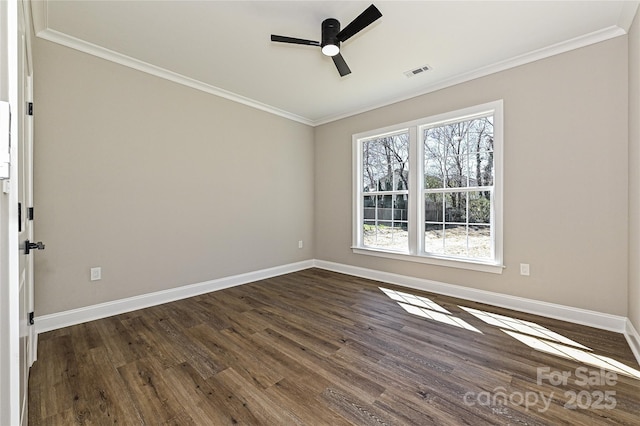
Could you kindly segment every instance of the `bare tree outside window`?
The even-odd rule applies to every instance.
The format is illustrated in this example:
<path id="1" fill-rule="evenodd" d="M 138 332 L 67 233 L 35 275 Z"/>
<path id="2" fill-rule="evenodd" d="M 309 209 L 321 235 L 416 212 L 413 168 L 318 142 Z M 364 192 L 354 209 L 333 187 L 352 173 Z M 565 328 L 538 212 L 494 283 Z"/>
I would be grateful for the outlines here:
<path id="1" fill-rule="evenodd" d="M 489 102 L 353 135 L 354 194 L 353 205 L 352 251 L 357 254 L 408 260 L 428 264 L 502 274 L 503 267 L 503 100 Z"/>
<path id="2" fill-rule="evenodd" d="M 380 137 L 364 141 L 362 146 L 363 208 L 363 232 L 364 246 L 394 250 L 406 251 L 408 247 L 408 234 L 407 229 L 408 213 L 407 208 L 409 184 L 409 137 L 407 132 Z"/>
<path id="3" fill-rule="evenodd" d="M 428 253 L 477 259 L 488 259 L 493 257 L 491 229 L 491 203 L 494 176 L 493 143 L 493 116 L 486 116 L 463 121 L 442 124 L 424 129 L 422 137 L 424 148 L 424 189 L 425 226 L 424 249 Z"/>

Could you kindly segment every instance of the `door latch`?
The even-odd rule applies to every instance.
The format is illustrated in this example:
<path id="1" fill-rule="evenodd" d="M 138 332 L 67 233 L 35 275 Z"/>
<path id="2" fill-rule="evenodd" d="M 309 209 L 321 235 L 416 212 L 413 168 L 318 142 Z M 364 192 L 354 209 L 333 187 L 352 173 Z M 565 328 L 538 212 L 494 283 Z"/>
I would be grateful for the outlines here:
<path id="1" fill-rule="evenodd" d="M 24 254 L 30 254 L 31 250 L 43 250 L 45 249 L 45 245 L 41 242 L 36 242 L 38 243 L 31 242 L 27 239 L 25 242 L 24 250 Z"/>

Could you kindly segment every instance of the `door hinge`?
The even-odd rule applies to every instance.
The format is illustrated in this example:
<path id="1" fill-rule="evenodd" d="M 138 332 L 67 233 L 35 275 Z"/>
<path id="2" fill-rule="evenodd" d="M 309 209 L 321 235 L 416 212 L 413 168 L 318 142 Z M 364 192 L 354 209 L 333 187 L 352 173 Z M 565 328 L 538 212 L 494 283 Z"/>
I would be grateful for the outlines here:
<path id="1" fill-rule="evenodd" d="M 29 325 L 34 325 L 34 313 L 33 311 L 28 313 L 28 319 Z"/>
<path id="2" fill-rule="evenodd" d="M 33 102 L 27 102 L 27 115 L 32 116 L 33 116 Z"/>
<path id="3" fill-rule="evenodd" d="M 27 219 L 31 221 L 35 220 L 34 219 L 34 207 L 29 207 L 27 211 Z"/>

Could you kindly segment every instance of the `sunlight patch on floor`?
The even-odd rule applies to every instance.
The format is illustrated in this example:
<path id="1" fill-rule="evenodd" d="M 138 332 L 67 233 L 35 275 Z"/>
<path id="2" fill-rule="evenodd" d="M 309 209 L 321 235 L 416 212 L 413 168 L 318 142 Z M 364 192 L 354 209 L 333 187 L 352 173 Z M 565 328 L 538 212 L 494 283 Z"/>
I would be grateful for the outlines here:
<path id="1" fill-rule="evenodd" d="M 380 290 L 393 300 L 394 300 L 408 313 L 445 324 L 453 326 L 482 334 L 482 332 L 465 321 L 452 315 L 448 310 L 438 304 L 427 298 L 406 293 L 379 287 Z"/>
<path id="2" fill-rule="evenodd" d="M 611 371 L 631 377 L 636 379 L 640 379 L 640 371 L 639 371 L 608 357 L 584 350 L 564 345 L 554 342 L 547 341 L 534 337 L 507 330 L 501 330 L 509 335 L 530 347 L 537 350 L 577 361 L 595 367 Z"/>
<path id="3" fill-rule="evenodd" d="M 466 307 L 458 306 L 462 309 L 488 324 L 498 327 L 506 334 L 536 350 L 569 359 L 595 367 L 604 369 L 635 378 L 640 380 L 640 371 L 630 367 L 612 358 L 596 354 L 590 348 L 552 331 L 536 323 Z"/>
<path id="4" fill-rule="evenodd" d="M 436 303 L 425 297 L 413 295 L 408 293 L 388 289 L 384 288 L 380 288 L 388 297 L 399 302 L 403 302 L 412 305 L 429 309 L 433 311 L 441 312 L 446 314 L 450 314 L 450 312 L 441 306 Z"/>
<path id="5" fill-rule="evenodd" d="M 458 306 L 462 309 L 488 324 L 496 326 L 500 328 L 527 334 L 540 338 L 558 342 L 588 350 L 589 348 L 581 344 L 552 331 L 536 323 L 493 313 L 482 311 L 475 309 L 462 306 Z"/>

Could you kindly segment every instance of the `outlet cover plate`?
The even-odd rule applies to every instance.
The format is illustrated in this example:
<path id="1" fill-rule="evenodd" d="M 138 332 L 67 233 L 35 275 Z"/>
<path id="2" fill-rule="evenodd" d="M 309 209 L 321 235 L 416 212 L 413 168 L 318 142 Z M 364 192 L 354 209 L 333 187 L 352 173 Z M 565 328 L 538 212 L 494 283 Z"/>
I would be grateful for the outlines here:
<path id="1" fill-rule="evenodd" d="M 92 267 L 90 271 L 91 281 L 101 280 L 101 267 L 94 267 L 93 269 Z"/>

